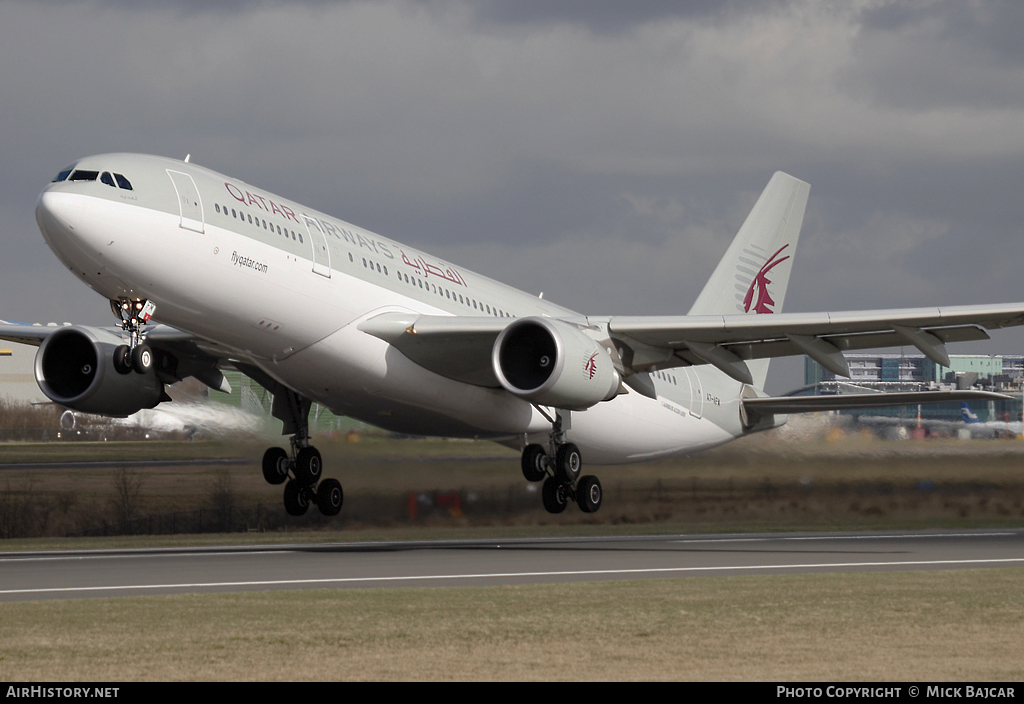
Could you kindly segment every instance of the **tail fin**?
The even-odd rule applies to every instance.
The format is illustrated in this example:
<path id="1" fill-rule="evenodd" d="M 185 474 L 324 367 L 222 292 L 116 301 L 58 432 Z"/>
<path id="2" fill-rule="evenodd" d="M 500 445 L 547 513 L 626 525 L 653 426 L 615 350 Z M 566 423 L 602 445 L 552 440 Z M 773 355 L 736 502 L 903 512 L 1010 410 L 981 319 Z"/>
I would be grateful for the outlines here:
<path id="1" fill-rule="evenodd" d="M 961 402 L 961 408 L 962 420 L 966 423 L 979 423 L 981 422 L 979 418 L 972 410 L 966 402 Z"/>
<path id="2" fill-rule="evenodd" d="M 810 188 L 809 184 L 781 172 L 775 172 L 725 254 L 690 310 L 689 315 L 766 314 L 781 312 L 786 292 Z M 769 359 L 747 361 L 755 386 L 763 389 Z"/>

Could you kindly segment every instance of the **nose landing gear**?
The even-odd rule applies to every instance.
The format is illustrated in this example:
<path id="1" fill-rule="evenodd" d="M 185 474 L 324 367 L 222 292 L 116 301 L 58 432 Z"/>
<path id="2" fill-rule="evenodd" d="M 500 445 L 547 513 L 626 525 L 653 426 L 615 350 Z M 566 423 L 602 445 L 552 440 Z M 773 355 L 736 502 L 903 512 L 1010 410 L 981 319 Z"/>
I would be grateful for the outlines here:
<path id="1" fill-rule="evenodd" d="M 601 485 L 597 477 L 592 475 L 581 476 L 582 458 L 579 448 L 574 444 L 566 441 L 565 430 L 570 429 L 569 411 L 558 411 L 552 423 L 552 431 L 549 436 L 549 449 L 539 444 L 529 444 L 524 448 L 521 458 L 523 476 L 530 482 L 542 481 L 542 504 L 549 513 L 557 514 L 563 512 L 569 502 L 574 501 L 585 513 L 594 513 L 600 508 L 603 496 Z"/>
<path id="2" fill-rule="evenodd" d="M 134 371 L 140 374 L 147 374 L 153 367 L 153 351 L 144 341 L 146 334 L 144 328 L 156 310 L 156 305 L 150 300 L 122 298 L 110 301 L 111 309 L 120 322 L 122 330 L 128 333 L 128 344 L 118 346 L 114 351 L 113 364 L 116 371 L 121 374 L 128 374 Z"/>

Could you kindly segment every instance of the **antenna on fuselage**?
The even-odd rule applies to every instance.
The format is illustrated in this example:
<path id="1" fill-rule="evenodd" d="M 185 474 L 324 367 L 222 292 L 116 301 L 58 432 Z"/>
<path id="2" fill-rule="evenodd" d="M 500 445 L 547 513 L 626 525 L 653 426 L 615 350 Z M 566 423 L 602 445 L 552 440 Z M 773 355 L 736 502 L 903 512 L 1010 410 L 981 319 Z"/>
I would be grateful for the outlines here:
<path id="1" fill-rule="evenodd" d="M 189 163 L 190 159 L 190 154 L 191 153 L 187 154 L 184 160 L 184 163 Z"/>

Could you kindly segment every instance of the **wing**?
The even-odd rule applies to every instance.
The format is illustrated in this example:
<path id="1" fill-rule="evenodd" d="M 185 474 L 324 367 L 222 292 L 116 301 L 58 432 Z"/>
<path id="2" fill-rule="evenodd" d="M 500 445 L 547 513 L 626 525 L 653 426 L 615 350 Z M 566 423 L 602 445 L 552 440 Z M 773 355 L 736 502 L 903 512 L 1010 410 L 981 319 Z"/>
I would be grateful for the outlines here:
<path id="1" fill-rule="evenodd" d="M 19 323 L 4 321 L 0 321 L 0 339 L 31 346 L 39 346 L 45 338 L 61 326 L 51 323 L 47 325 Z M 65 323 L 64 327 L 70 325 Z"/>
<path id="2" fill-rule="evenodd" d="M 219 368 L 230 365 L 228 352 L 219 348 L 213 343 L 167 326 L 157 325 L 147 331 L 146 342 L 163 361 L 158 367 L 157 373 L 163 383 L 172 383 L 188 377 L 193 377 L 215 390 L 231 393 L 231 387 Z M 63 325 L 50 324 L 46 325 L 18 323 L 0 321 L 0 339 L 37 347 L 52 333 L 65 327 L 74 327 L 67 323 Z M 90 328 L 101 332 L 109 338 L 120 338 L 121 330 L 117 327 Z"/>
<path id="3" fill-rule="evenodd" d="M 785 313 L 765 315 L 684 316 L 675 318 L 657 317 L 614 317 L 609 320 L 609 332 L 612 338 L 622 342 L 632 354 L 623 363 L 637 371 L 709 363 L 738 380 L 751 383 L 745 360 L 805 354 L 833 373 L 849 377 L 849 369 L 842 355 L 844 351 L 910 345 L 939 365 L 950 366 L 946 343 L 989 338 L 987 330 L 1024 324 L 1024 302 L 981 306 L 857 311 L 830 313 Z"/>
<path id="4" fill-rule="evenodd" d="M 619 350 L 623 375 L 689 365 L 711 364 L 742 383 L 752 383 L 746 360 L 805 354 L 829 370 L 848 377 L 850 373 L 842 353 L 846 351 L 912 345 L 938 364 L 950 366 L 945 343 L 989 339 L 988 330 L 1024 324 L 1024 302 L 978 306 L 813 313 L 660 317 L 613 317 L 566 320 L 577 327 L 602 330 L 599 337 L 611 339 Z M 389 343 L 422 366 L 446 377 L 481 386 L 499 387 L 490 362 L 494 341 L 510 321 L 486 317 L 430 316 L 407 313 L 384 313 L 362 322 L 358 328 Z"/>

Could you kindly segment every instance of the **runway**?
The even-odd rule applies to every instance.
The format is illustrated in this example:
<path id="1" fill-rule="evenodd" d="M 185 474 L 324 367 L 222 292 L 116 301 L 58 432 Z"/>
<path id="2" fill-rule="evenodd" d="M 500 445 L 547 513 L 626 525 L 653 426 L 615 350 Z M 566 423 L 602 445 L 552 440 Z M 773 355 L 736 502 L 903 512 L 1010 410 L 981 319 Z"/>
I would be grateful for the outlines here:
<path id="1" fill-rule="evenodd" d="M 176 548 L 0 553 L 0 601 L 126 596 L 130 595 L 278 589 L 498 585 L 533 583 L 840 571 L 970 569 L 1024 565 L 1024 529 L 990 529 L 967 531 L 920 531 L 542 538 L 356 543 L 333 543 L 232 547 Z"/>

